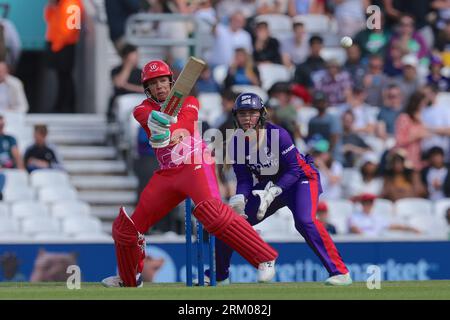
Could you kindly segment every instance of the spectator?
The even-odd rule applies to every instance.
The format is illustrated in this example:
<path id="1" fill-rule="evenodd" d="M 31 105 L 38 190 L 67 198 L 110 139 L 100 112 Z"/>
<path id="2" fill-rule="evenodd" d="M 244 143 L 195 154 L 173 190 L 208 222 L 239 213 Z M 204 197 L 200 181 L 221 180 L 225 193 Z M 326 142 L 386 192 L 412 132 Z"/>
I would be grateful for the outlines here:
<path id="1" fill-rule="evenodd" d="M 195 85 L 196 91 L 198 93 L 219 93 L 220 91 L 220 86 L 215 80 L 211 71 L 211 70 L 208 65 L 206 65 L 201 74 Z"/>
<path id="2" fill-rule="evenodd" d="M 390 42 L 391 34 L 385 27 L 385 19 L 384 14 L 380 11 L 380 19 L 381 17 L 380 26 L 382 28 L 375 28 L 373 29 L 365 28 L 356 34 L 354 39 L 356 44 L 361 48 L 361 54 L 364 59 L 372 55 L 378 55 L 382 57 L 386 56 L 389 42 Z"/>
<path id="3" fill-rule="evenodd" d="M 438 19 L 437 23 L 436 21 L 436 26 L 438 30 L 445 28 L 445 24 L 449 21 L 450 21 L 450 1 L 446 0 L 432 0 L 431 3 L 431 7 L 435 10 L 437 11 Z"/>
<path id="4" fill-rule="evenodd" d="M 424 87 L 423 91 L 426 97 L 425 99 L 427 107 L 422 112 L 423 125 L 430 131 L 431 135 L 422 141 L 422 150 L 425 152 L 434 146 L 440 146 L 444 151 L 446 158 L 450 153 L 449 141 L 450 133 L 450 111 L 447 104 L 439 104 L 437 100 L 438 88 L 432 85 L 428 85 Z"/>
<path id="5" fill-rule="evenodd" d="M 312 146 L 312 155 L 314 156 L 314 160 L 320 173 L 322 189 L 323 189 L 323 194 L 321 195 L 321 199 L 334 200 L 338 200 L 342 198 L 342 187 L 341 183 L 342 181 L 343 167 L 339 162 L 334 160 L 329 150 L 329 144 L 326 140 L 322 139 L 315 139 L 307 143 Z"/>
<path id="6" fill-rule="evenodd" d="M 420 231 L 412 227 L 400 224 L 392 224 L 384 217 L 373 212 L 374 202 L 376 195 L 364 193 L 355 199 L 361 203 L 361 209 L 356 210 L 351 216 L 349 220 L 349 225 L 350 233 L 358 234 L 366 236 L 381 236 L 385 231 L 392 230 L 404 231 L 416 233 L 420 233 Z"/>
<path id="7" fill-rule="evenodd" d="M 263 63 L 269 63 L 282 64 L 282 61 L 280 51 L 280 46 L 278 40 L 272 37 L 271 37 L 268 25 L 268 23 L 264 21 L 260 21 L 256 23 L 255 32 L 255 37 L 253 43 L 253 49 L 254 47 L 253 56 L 254 60 L 256 64 Z"/>
<path id="8" fill-rule="evenodd" d="M 382 139 L 386 139 L 395 135 L 395 124 L 398 117 L 402 109 L 402 93 L 399 86 L 395 84 L 389 84 L 382 92 L 383 102 L 380 108 L 377 118 L 378 123 L 377 126 L 378 136 Z"/>
<path id="9" fill-rule="evenodd" d="M 387 17 L 387 21 L 390 27 L 391 26 L 401 21 L 404 15 L 408 15 L 412 17 L 417 23 L 417 28 L 422 29 L 428 25 L 427 16 L 431 9 L 430 2 L 432 1 L 426 0 L 403 1 L 389 0 L 383 0 L 385 10 Z"/>
<path id="10" fill-rule="evenodd" d="M 75 113 L 75 86 L 72 74 L 75 62 L 75 51 L 80 35 L 80 29 L 74 28 L 66 23 L 70 18 L 71 12 L 68 7 L 76 6 L 82 10 L 82 4 L 80 0 L 49 0 L 48 4 L 45 8 L 45 19 L 47 23 L 47 30 L 46 39 L 48 43 L 47 49 L 48 53 L 49 66 L 56 71 L 58 87 L 57 92 L 57 98 L 53 106 L 53 112 Z"/>
<path id="11" fill-rule="evenodd" d="M 363 77 L 365 73 L 365 68 L 363 65 L 361 57 L 361 50 L 359 46 L 355 44 L 346 49 L 347 53 L 347 59 L 342 69 L 349 73 L 353 83 L 361 83 Z"/>
<path id="12" fill-rule="evenodd" d="M 421 144 L 423 139 L 430 136 L 430 132 L 425 126 L 422 120 L 422 112 L 425 107 L 427 102 L 426 97 L 422 92 L 415 92 L 409 99 L 409 101 L 404 110 L 398 117 L 395 124 L 395 128 L 396 147 L 404 149 L 407 155 L 407 159 L 412 163 L 412 169 L 421 170 L 423 165 L 421 159 Z"/>
<path id="13" fill-rule="evenodd" d="M 334 59 L 332 59 L 326 62 L 326 70 L 321 71 L 316 73 L 313 77 L 314 87 L 315 90 L 319 90 L 324 92 L 327 94 L 330 105 L 334 106 L 345 103 L 348 96 L 350 94 L 352 83 L 349 73 L 345 71 L 341 70 L 341 67 L 338 61 Z"/>
<path id="14" fill-rule="evenodd" d="M 247 85 L 260 86 L 261 83 L 258 68 L 254 65 L 252 57 L 248 54 L 246 50 L 242 48 L 236 48 L 234 59 L 230 67 L 229 67 L 227 75 L 224 81 L 224 87 L 229 88 L 234 85 Z"/>
<path id="15" fill-rule="evenodd" d="M 56 150 L 54 146 L 48 145 L 46 139 L 48 132 L 46 125 L 35 125 L 34 130 L 34 144 L 28 147 L 25 152 L 24 157 L 24 161 L 27 171 L 31 172 L 38 169 L 56 168 L 62 168 L 61 164 L 56 154 Z"/>
<path id="16" fill-rule="evenodd" d="M 4 62 L 0 62 L 0 112 L 11 111 L 23 113 L 27 112 L 29 107 L 27 99 L 24 90 L 22 82 L 17 78 L 9 74 L 7 64 Z"/>
<path id="17" fill-rule="evenodd" d="M 312 36 L 309 40 L 309 55 L 304 63 L 297 65 L 294 76 L 294 81 L 298 84 L 303 86 L 307 88 L 312 88 L 313 86 L 311 75 L 316 72 L 325 68 L 325 62 L 320 54 L 323 47 L 323 38 L 319 36 Z"/>
<path id="18" fill-rule="evenodd" d="M 409 97 L 421 87 L 422 83 L 421 79 L 419 79 L 417 72 L 418 62 L 417 58 L 413 55 L 405 55 L 402 59 L 402 75 L 395 78 L 395 82 L 399 85 L 403 93 L 404 99 L 403 103 L 406 104 L 406 101 L 408 101 Z"/>
<path id="19" fill-rule="evenodd" d="M 398 148 L 392 150 L 388 155 L 386 161 L 386 170 L 384 176 L 383 190 L 380 197 L 395 201 L 405 198 L 418 197 L 426 197 L 426 189 L 422 183 L 418 172 L 414 170 L 411 161 L 408 160 L 406 150 Z"/>
<path id="20" fill-rule="evenodd" d="M 330 143 L 330 151 L 333 152 L 342 132 L 340 120 L 337 116 L 333 114 L 327 113 L 328 103 L 327 97 L 324 93 L 320 91 L 315 91 L 313 97 L 313 106 L 318 110 L 318 114 L 311 119 L 308 124 L 308 141 L 315 136 L 319 135 L 325 139 Z"/>
<path id="21" fill-rule="evenodd" d="M 4 131 L 5 123 L 4 117 L 0 114 L 0 168 L 6 168 L 8 169 L 13 168 L 24 169 L 24 165 L 17 144 L 16 139 L 10 135 L 6 135 Z"/>
<path id="22" fill-rule="evenodd" d="M 366 14 L 365 16 L 366 9 L 369 4 L 370 0 L 332 0 L 335 6 L 334 9 L 334 17 L 337 21 L 338 33 L 342 36 L 348 36 L 352 37 L 358 32 L 364 28 L 366 24 Z"/>
<path id="23" fill-rule="evenodd" d="M 353 130 L 355 117 L 351 110 L 348 110 L 343 113 L 342 118 L 343 131 L 341 140 L 340 140 L 337 148 L 342 154 L 340 157 L 344 167 L 353 167 L 361 156 L 366 152 L 370 151 L 370 148 L 359 134 Z"/>
<path id="24" fill-rule="evenodd" d="M 318 204 L 317 208 L 317 212 L 316 214 L 317 218 L 323 225 L 327 231 L 328 233 L 333 235 L 337 234 L 335 226 L 329 222 L 329 217 L 328 206 L 326 202 L 320 201 Z"/>
<path id="25" fill-rule="evenodd" d="M 112 69 L 111 75 L 113 86 L 113 94 L 111 98 L 107 115 L 109 119 L 114 119 L 113 109 L 114 101 L 118 96 L 135 93 L 144 93 L 141 83 L 141 70 L 138 66 L 139 57 L 137 47 L 127 44 L 122 49 L 120 53 L 122 60 L 122 64 Z"/>
<path id="26" fill-rule="evenodd" d="M 440 52 L 443 54 L 450 54 L 450 18 L 447 18 L 444 25 L 443 29 L 439 31 L 435 44 L 435 48 Z M 449 66 L 449 63 L 446 63 L 447 66 Z"/>
<path id="27" fill-rule="evenodd" d="M 397 27 L 397 32 L 393 36 L 391 40 L 391 44 L 400 44 L 401 48 L 404 53 L 413 55 L 417 58 L 419 63 L 424 65 L 428 65 L 428 59 L 429 49 L 422 35 L 415 31 L 415 21 L 413 16 L 407 15 L 403 15 L 400 19 L 399 24 Z"/>
<path id="28" fill-rule="evenodd" d="M 14 71 L 18 63 L 20 57 L 22 46 L 19 34 L 14 24 L 9 20 L 5 18 L 0 18 L 0 61 L 5 61 L 9 68 Z"/>
<path id="29" fill-rule="evenodd" d="M 275 116 L 274 122 L 279 125 L 286 129 L 289 133 L 294 141 L 301 138 L 300 129 L 296 121 L 297 117 L 297 110 L 291 101 L 292 95 L 290 84 L 286 82 L 276 82 L 268 91 L 269 96 L 273 104 L 275 99 L 277 105 L 274 116 Z"/>
<path id="30" fill-rule="evenodd" d="M 376 124 L 376 109 L 368 105 L 364 102 L 367 96 L 364 87 L 359 84 L 354 86 L 348 99 L 348 103 L 345 105 L 343 105 L 343 111 L 351 110 L 354 116 L 353 130 L 357 133 L 359 133 L 365 136 L 373 136 L 375 132 Z"/>
<path id="31" fill-rule="evenodd" d="M 369 193 L 378 196 L 381 194 L 383 185 L 383 180 L 377 175 L 379 160 L 378 156 L 374 153 L 370 152 L 366 152 L 361 158 L 359 165 L 359 170 L 355 172 L 350 181 L 346 181 L 347 188 L 346 193 L 346 197 L 350 198 L 358 195 L 362 193 Z"/>
<path id="32" fill-rule="evenodd" d="M 304 24 L 301 22 L 293 22 L 293 36 L 285 39 L 281 44 L 281 48 L 283 64 L 287 67 L 290 68 L 302 63 L 306 60 L 309 51 L 308 40 L 309 35 L 305 31 Z"/>
<path id="33" fill-rule="evenodd" d="M 388 55 L 387 55 L 384 67 L 384 72 L 387 76 L 392 77 L 397 77 L 402 75 L 403 71 L 403 66 L 402 59 L 405 54 L 405 53 L 402 48 L 400 43 L 393 43 L 388 49 Z"/>
<path id="34" fill-rule="evenodd" d="M 325 1 L 319 0 L 288 0 L 288 15 L 292 17 L 294 17 L 298 15 L 311 14 L 325 14 Z"/>
<path id="35" fill-rule="evenodd" d="M 450 78 L 446 77 L 442 74 L 442 70 L 444 66 L 442 59 L 438 56 L 434 55 L 432 58 L 430 65 L 430 72 L 428 76 L 427 77 L 427 84 L 430 85 L 435 86 L 437 87 L 439 91 L 445 92 L 446 91 L 450 91 Z"/>
<path id="36" fill-rule="evenodd" d="M 243 14 L 246 19 L 248 19 L 255 16 L 257 8 L 256 7 L 256 0 L 220 0 L 216 5 L 216 10 L 220 20 L 225 22 L 235 13 L 239 11 Z"/>
<path id="37" fill-rule="evenodd" d="M 283 12 L 284 7 L 283 5 L 285 1 L 281 0 L 256 0 L 256 9 L 257 15 L 270 14 L 283 14 L 286 12 Z"/>
<path id="38" fill-rule="evenodd" d="M 428 198 L 433 201 L 436 201 L 450 196 L 450 182 L 449 167 L 445 164 L 444 157 L 444 150 L 439 147 L 432 147 L 427 154 L 428 166 L 423 169 L 421 173 L 422 175 L 422 180 L 427 189 L 428 194 Z"/>
<path id="39" fill-rule="evenodd" d="M 366 101 L 369 105 L 379 107 L 383 104 L 382 95 L 383 89 L 387 86 L 389 82 L 389 78 L 383 73 L 384 65 L 384 60 L 382 56 L 374 56 L 369 56 L 368 69 L 362 78 L 362 82 L 367 92 L 367 96 Z"/>
<path id="40" fill-rule="evenodd" d="M 228 66 L 232 63 L 235 50 L 242 47 L 248 54 L 252 54 L 253 50 L 253 46 L 251 36 L 244 28 L 246 22 L 246 18 L 240 11 L 236 11 L 231 15 L 229 27 L 220 23 L 213 26 L 214 42 L 213 49 L 206 55 L 206 59 L 213 69 L 216 65 L 224 65 Z"/>
<path id="41" fill-rule="evenodd" d="M 125 46 L 125 31 L 126 19 L 133 14 L 137 13 L 141 8 L 141 0 L 116 0 L 114 1 L 105 1 L 105 7 L 108 23 L 110 39 L 111 39 L 118 53 L 120 54 Z"/>

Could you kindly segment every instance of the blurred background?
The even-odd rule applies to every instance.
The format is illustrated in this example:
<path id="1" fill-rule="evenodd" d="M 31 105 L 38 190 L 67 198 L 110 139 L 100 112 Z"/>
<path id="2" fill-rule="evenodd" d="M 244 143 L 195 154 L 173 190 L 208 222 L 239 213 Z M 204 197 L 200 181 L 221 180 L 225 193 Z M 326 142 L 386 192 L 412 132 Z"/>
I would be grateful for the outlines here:
<path id="1" fill-rule="evenodd" d="M 224 133 L 233 127 L 231 109 L 238 94 L 247 91 L 259 94 L 267 104 L 269 120 L 287 129 L 301 153 L 311 153 L 320 172 L 324 191 L 318 209 L 318 217 L 331 233 L 356 280 L 364 280 L 367 264 L 381 265 L 384 279 L 397 280 L 450 279 L 450 171 L 450 1 L 348 0 L 241 0 L 204 1 L 172 0 L 0 0 L 0 281 L 57 281 L 65 279 L 67 265 L 80 264 L 85 281 L 97 281 L 115 271 L 115 260 L 110 227 L 122 204 L 131 215 L 141 190 L 159 165 L 144 133 L 132 116 L 132 109 L 145 99 L 140 81 L 140 70 L 150 59 L 164 59 L 178 74 L 191 54 L 209 63 L 193 91 L 201 103 L 200 118 L 202 131 L 213 127 Z M 280 251 L 279 281 L 310 281 L 323 279 L 327 276 L 296 230 L 289 210 L 282 209 L 255 228 Z M 147 233 L 150 245 L 146 280 L 158 282 L 184 280 L 184 207 L 183 203 Z M 227 166 L 217 165 L 222 198 L 227 201 L 235 192 L 235 175 Z M 254 281 L 254 271 L 237 255 L 232 268 L 232 281 Z M 339 42 L 343 36 L 351 36 L 354 45 L 344 49 Z"/>

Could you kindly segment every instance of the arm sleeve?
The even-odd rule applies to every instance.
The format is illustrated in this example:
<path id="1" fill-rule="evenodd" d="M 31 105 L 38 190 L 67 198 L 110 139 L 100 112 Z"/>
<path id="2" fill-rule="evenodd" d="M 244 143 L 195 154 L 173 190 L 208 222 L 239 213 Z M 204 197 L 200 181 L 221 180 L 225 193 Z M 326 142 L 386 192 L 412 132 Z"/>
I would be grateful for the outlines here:
<path id="1" fill-rule="evenodd" d="M 298 160 L 299 153 L 294 144 L 290 136 L 286 130 L 280 128 L 279 140 L 280 138 L 280 162 L 285 168 L 285 172 L 279 177 L 278 181 L 274 183 L 281 188 L 283 192 L 290 188 L 294 183 L 298 181 L 302 174 L 302 171 L 299 165 Z"/>
<path id="2" fill-rule="evenodd" d="M 150 107 L 146 106 L 145 102 L 135 108 L 133 112 L 133 115 L 135 119 L 139 122 L 141 126 L 146 132 L 149 138 L 151 134 L 147 124 L 148 118 L 150 114 L 153 109 Z"/>
<path id="3" fill-rule="evenodd" d="M 251 173 L 247 167 L 243 164 L 233 164 L 233 169 L 235 173 L 237 180 L 236 194 L 243 194 L 246 199 L 248 198 L 252 190 L 253 186 L 253 177 Z"/>

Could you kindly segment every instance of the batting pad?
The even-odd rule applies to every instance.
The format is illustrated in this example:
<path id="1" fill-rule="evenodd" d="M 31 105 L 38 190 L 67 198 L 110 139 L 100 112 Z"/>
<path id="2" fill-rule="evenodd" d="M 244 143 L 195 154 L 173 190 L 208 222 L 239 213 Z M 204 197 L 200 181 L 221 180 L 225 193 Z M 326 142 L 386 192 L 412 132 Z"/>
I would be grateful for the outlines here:
<path id="1" fill-rule="evenodd" d="M 227 205 L 217 199 L 210 199 L 200 202 L 194 209 L 193 214 L 203 225 L 206 230 L 224 242 L 236 251 L 257 269 L 259 263 L 275 260 L 279 254 L 274 249 L 261 239 L 261 238 L 249 223 L 242 217 L 236 213 Z"/>
<path id="2" fill-rule="evenodd" d="M 117 263 L 120 277 L 126 287 L 137 287 L 136 278 L 136 274 L 141 271 L 143 259 L 145 258 L 145 238 L 137 230 L 133 222 L 122 207 L 120 210 L 119 215 L 114 221 L 112 231 L 112 235 L 115 242 L 115 250 L 117 259 Z"/>

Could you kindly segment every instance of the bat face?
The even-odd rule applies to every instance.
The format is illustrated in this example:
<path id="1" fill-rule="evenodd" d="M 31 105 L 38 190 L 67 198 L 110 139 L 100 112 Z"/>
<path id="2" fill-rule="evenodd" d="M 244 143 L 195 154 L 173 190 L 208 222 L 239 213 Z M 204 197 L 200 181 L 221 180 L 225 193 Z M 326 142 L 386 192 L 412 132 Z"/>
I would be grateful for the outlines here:
<path id="1" fill-rule="evenodd" d="M 184 100 L 189 94 L 194 86 L 197 80 L 204 68 L 206 64 L 205 62 L 199 59 L 192 57 L 191 56 L 188 62 L 183 69 L 172 88 L 170 93 L 161 109 L 161 111 L 171 116 L 176 116 L 180 109 Z"/>

